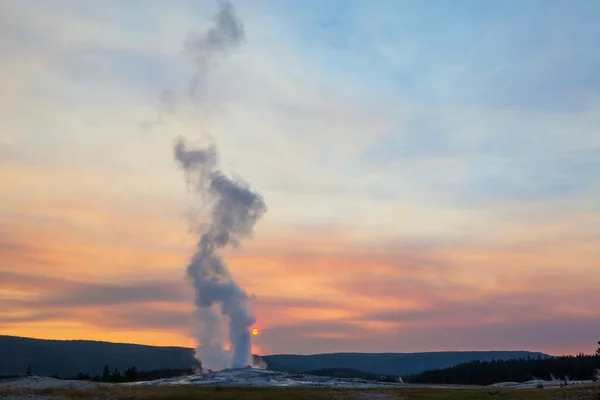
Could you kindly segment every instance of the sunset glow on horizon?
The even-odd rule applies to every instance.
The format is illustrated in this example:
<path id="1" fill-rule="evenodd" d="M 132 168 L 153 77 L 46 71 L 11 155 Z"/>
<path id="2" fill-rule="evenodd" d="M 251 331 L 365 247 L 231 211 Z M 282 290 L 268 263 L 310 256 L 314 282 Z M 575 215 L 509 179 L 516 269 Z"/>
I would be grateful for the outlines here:
<path id="1" fill-rule="evenodd" d="M 217 143 L 222 171 L 247 183 L 264 197 L 268 211 L 241 246 L 222 250 L 236 282 L 248 291 L 258 322 L 250 327 L 253 353 L 409 352 L 448 350 L 528 350 L 559 354 L 592 353 L 600 328 L 600 82 L 596 67 L 600 58 L 593 49 L 600 30 L 592 16 L 600 12 L 598 2 L 552 3 L 539 18 L 540 3 L 496 3 L 481 7 L 467 1 L 443 2 L 435 10 L 418 1 L 233 1 L 246 31 L 247 43 L 218 62 L 204 84 L 202 113 L 175 96 L 176 109 L 150 131 L 140 128 L 165 108 L 158 95 L 168 87 L 184 90 L 194 70 L 180 54 L 188 33 L 205 30 L 216 8 L 215 1 L 181 1 L 145 3 L 5 0 L 0 15 L 0 44 L 4 50 L 0 75 L 0 334 L 55 339 L 84 339 L 194 348 L 194 293 L 184 271 L 199 239 L 192 220 L 205 211 L 173 159 L 173 139 L 181 135 L 194 139 L 206 133 Z"/>

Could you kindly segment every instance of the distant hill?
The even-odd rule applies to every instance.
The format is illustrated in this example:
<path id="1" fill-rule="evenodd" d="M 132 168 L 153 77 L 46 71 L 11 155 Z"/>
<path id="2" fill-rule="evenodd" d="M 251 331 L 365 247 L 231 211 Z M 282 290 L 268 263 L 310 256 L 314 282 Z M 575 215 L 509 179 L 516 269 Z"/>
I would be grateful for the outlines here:
<path id="1" fill-rule="evenodd" d="M 164 347 L 80 340 L 59 341 L 7 336 L 0 336 L 0 376 L 5 376 L 24 373 L 30 364 L 35 375 L 72 377 L 81 372 L 92 375 L 101 374 L 106 363 L 111 369 L 118 368 L 121 372 L 135 365 L 139 372 L 161 369 L 175 369 L 196 368 L 200 366 L 196 360 L 192 349 L 181 347 Z M 269 369 L 287 372 L 304 372 L 322 374 L 328 370 L 356 370 L 368 374 L 402 376 L 418 373 L 428 370 L 444 368 L 475 360 L 486 361 L 494 359 L 503 360 L 533 357 L 551 357 L 545 354 L 523 351 L 475 351 L 471 352 L 389 353 L 376 354 L 364 353 L 342 353 L 307 355 L 273 355 L 260 357 L 266 362 Z"/>
<path id="2" fill-rule="evenodd" d="M 112 372 L 116 367 L 122 372 L 134 365 L 139 370 L 194 368 L 200 366 L 194 358 L 192 349 L 179 347 L 162 347 L 80 340 L 70 340 L 66 341 L 37 339 L 0 335 L 0 376 L 5 376 L 24 373 L 30 364 L 35 375 L 46 376 L 74 377 L 79 372 L 87 373 L 91 375 L 102 374 L 104 365 L 108 364 Z"/>
<path id="3" fill-rule="evenodd" d="M 543 353 L 523 351 L 458 351 L 452 352 L 393 353 L 341 353 L 306 355 L 272 355 L 263 357 L 269 368 L 286 372 L 301 372 L 310 373 L 316 371 L 335 369 L 354 369 L 370 374 L 398 376 L 405 376 L 429 370 L 445 368 L 472 361 L 508 360 L 531 357 L 532 358 L 548 358 L 552 356 Z"/>

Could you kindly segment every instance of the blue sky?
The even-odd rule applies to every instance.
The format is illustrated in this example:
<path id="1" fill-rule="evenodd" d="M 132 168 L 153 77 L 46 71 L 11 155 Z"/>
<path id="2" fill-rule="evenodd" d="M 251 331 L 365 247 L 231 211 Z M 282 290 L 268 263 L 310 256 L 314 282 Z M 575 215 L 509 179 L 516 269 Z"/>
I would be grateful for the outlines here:
<path id="1" fill-rule="evenodd" d="M 481 338 L 477 348 L 535 348 L 536 335 L 514 334 L 515 325 L 535 332 L 557 330 L 536 349 L 557 352 L 584 351 L 598 339 L 582 332 L 565 341 L 565 325 L 598 329 L 597 295 L 600 229 L 600 66 L 598 1 L 289 1 L 241 0 L 233 2 L 246 30 L 246 44 L 217 59 L 203 85 L 199 103 L 191 103 L 185 94 L 195 67 L 181 50 L 187 34 L 206 30 L 217 7 L 214 1 L 87 2 L 67 0 L 8 0 L 0 6 L 0 185 L 0 220 L 11 234 L 0 235 L 0 297 L 0 333 L 31 334 L 37 329 L 47 337 L 85 337 L 167 344 L 189 344 L 187 287 L 181 276 L 194 239 L 186 219 L 189 207 L 198 205 L 187 190 L 172 157 L 173 139 L 182 134 L 195 139 L 208 132 L 217 142 L 223 170 L 240 176 L 265 197 L 269 211 L 241 252 L 229 254 L 231 267 L 244 287 L 257 296 L 256 310 L 265 333 L 257 344 L 264 352 L 314 352 L 324 350 L 400 351 L 470 348 L 461 335 L 498 329 L 515 335 Z M 81 285 L 92 285 L 99 292 L 114 293 L 122 283 L 136 294 L 165 283 L 158 299 L 123 296 L 123 320 L 109 320 L 111 307 L 99 298 L 67 319 L 58 318 L 66 303 L 47 301 L 58 287 L 74 292 L 69 299 L 76 306 Z M 171 90 L 174 110 L 154 132 L 143 132 L 139 126 L 157 116 L 160 91 Z M 135 310 L 157 313 L 154 325 L 136 318 Z M 454 332 L 451 341 L 441 344 L 434 338 L 441 328 Z M 475 324 L 468 315 L 490 315 Z M 542 283 L 531 293 L 531 281 Z M 27 317 L 28 325 L 13 322 Z M 364 340 L 375 334 L 377 343 Z"/>

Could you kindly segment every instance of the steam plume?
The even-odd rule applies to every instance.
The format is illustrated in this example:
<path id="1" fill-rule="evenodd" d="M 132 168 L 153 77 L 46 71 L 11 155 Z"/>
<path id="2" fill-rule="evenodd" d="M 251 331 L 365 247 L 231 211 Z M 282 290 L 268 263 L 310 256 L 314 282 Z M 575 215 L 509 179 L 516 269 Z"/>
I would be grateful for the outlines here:
<path id="1" fill-rule="evenodd" d="M 218 53 L 226 54 L 230 51 L 237 47 L 245 41 L 245 33 L 243 25 L 236 16 L 233 5 L 227 0 L 219 0 L 219 10 L 213 19 L 214 25 L 208 31 L 201 35 L 195 34 L 189 35 L 184 44 L 184 52 L 190 56 L 195 62 L 197 67 L 197 71 L 190 83 L 189 91 L 191 96 L 195 96 L 202 79 L 205 75 L 210 63 Z"/>
<path id="2" fill-rule="evenodd" d="M 197 250 L 187 268 L 187 274 L 195 289 L 195 304 L 198 309 L 197 314 L 200 319 L 201 327 L 199 342 L 199 352 L 204 366 L 214 369 L 220 369 L 231 366 L 235 368 L 243 367 L 251 363 L 250 328 L 255 322 L 255 318 L 250 309 L 248 302 L 249 296 L 234 280 L 225 263 L 218 253 L 219 249 L 226 246 L 239 244 L 241 239 L 251 235 L 255 223 L 266 213 L 266 206 L 260 195 L 252 191 L 247 187 L 229 178 L 216 168 L 217 160 L 215 148 L 211 146 L 201 149 L 188 149 L 184 140 L 180 137 L 175 147 L 175 158 L 187 174 L 195 177 L 194 187 L 212 204 L 209 222 L 202 233 Z M 228 318 L 229 327 L 229 339 L 232 347 L 233 359 L 229 364 L 229 353 L 224 350 L 220 316 Z"/>
<path id="3" fill-rule="evenodd" d="M 266 206 L 261 196 L 245 185 L 227 176 L 218 169 L 217 149 L 214 144 L 200 148 L 189 148 L 184 138 L 178 138 L 174 148 L 174 155 L 180 167 L 184 170 L 187 180 L 210 206 L 209 218 L 201 228 L 197 249 L 187 268 L 187 275 L 195 290 L 196 315 L 199 325 L 196 337 L 198 344 L 197 352 L 204 367 L 212 369 L 239 368 L 251 364 L 250 328 L 256 321 L 249 305 L 249 296 L 235 281 L 218 251 L 227 245 L 237 246 L 244 237 L 251 236 L 255 223 L 266 213 Z M 244 28 L 236 17 L 231 2 L 220 0 L 218 14 L 213 18 L 214 24 L 205 34 L 189 36 L 184 43 L 185 53 L 191 56 L 197 66 L 197 71 L 190 83 L 189 94 L 194 97 L 202 80 L 207 77 L 207 70 L 217 53 L 227 53 L 244 41 Z M 230 345 L 230 351 L 225 350 L 226 345 Z M 230 336 L 226 339 L 225 330 Z"/>
<path id="4" fill-rule="evenodd" d="M 192 33 L 184 40 L 182 53 L 192 59 L 196 67 L 196 71 L 189 83 L 188 91 L 190 96 L 194 98 L 207 75 L 209 67 L 214 64 L 218 55 L 226 55 L 245 42 L 245 31 L 242 23 L 237 17 L 232 3 L 228 0 L 218 0 L 219 10 L 212 19 L 213 25 L 204 34 Z M 154 119 L 142 122 L 140 126 L 144 132 L 165 124 L 165 116 L 173 111 L 175 99 L 173 92 L 165 90 L 160 95 L 158 101 L 158 113 Z"/>

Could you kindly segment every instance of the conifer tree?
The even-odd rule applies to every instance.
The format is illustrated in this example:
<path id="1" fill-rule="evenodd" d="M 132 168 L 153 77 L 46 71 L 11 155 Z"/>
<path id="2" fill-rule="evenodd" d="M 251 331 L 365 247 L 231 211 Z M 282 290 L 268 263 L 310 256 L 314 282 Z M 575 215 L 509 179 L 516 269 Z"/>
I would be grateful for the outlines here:
<path id="1" fill-rule="evenodd" d="M 105 382 L 109 382 L 111 377 L 110 370 L 108 365 L 105 365 L 104 368 L 102 377 L 102 381 Z"/>

